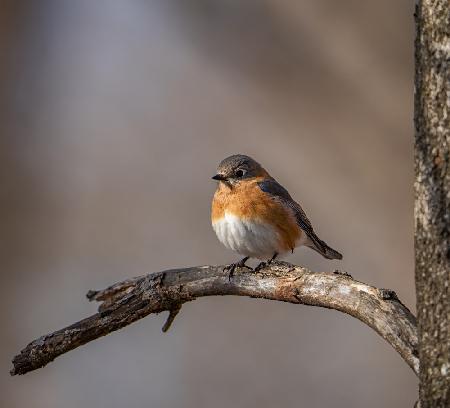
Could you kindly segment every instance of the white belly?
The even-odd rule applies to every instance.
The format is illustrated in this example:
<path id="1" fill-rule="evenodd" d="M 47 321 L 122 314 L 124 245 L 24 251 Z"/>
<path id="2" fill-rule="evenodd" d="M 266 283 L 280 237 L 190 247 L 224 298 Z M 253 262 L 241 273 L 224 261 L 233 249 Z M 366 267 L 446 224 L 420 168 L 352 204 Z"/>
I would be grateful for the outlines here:
<path id="1" fill-rule="evenodd" d="M 243 221 L 236 216 L 226 212 L 223 218 L 214 222 L 213 227 L 220 242 L 228 248 L 237 252 L 243 255 L 261 259 L 268 259 L 272 257 L 275 252 L 279 252 L 279 236 L 277 231 L 268 224 L 256 223 L 248 221 Z"/>

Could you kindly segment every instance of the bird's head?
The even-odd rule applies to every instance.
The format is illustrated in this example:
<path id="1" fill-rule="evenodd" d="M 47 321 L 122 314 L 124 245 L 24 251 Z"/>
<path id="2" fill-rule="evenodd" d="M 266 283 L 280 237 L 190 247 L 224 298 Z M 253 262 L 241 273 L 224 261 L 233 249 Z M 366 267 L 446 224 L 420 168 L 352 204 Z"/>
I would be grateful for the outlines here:
<path id="1" fill-rule="evenodd" d="M 237 154 L 228 157 L 221 161 L 217 169 L 217 174 L 211 178 L 215 180 L 221 181 L 232 186 L 237 184 L 244 180 L 246 180 L 257 177 L 264 177 L 269 175 L 260 164 L 250 157 L 242 154 Z"/>

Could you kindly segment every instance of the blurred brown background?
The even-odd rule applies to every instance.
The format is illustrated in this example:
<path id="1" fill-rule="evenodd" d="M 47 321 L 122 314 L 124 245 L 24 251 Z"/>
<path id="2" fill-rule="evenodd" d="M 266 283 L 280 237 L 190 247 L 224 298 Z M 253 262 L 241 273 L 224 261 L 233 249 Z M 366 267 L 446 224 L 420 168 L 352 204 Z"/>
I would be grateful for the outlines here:
<path id="1" fill-rule="evenodd" d="M 1 1 L 0 13 L 1 278 L 0 405 L 7 408 L 71 407 L 412 407 L 416 393 L 416 377 L 393 349 L 359 321 L 333 311 L 245 298 L 204 298 L 185 306 L 168 335 L 160 332 L 166 315 L 149 317 L 128 328 L 69 353 L 43 369 L 21 377 L 9 378 L 10 360 L 28 341 L 94 313 L 96 305 L 88 303 L 84 293 L 127 277 L 174 267 L 232 262 L 237 257 L 219 244 L 210 226 L 209 205 L 216 184 L 210 179 L 219 160 L 238 151 L 256 157 L 303 205 L 321 237 L 344 253 L 344 262 L 330 262 L 303 248 L 286 259 L 322 272 L 342 267 L 364 282 L 396 290 L 404 302 L 414 309 L 412 188 L 413 2 L 405 1 L 260 0 L 44 1 Z"/>

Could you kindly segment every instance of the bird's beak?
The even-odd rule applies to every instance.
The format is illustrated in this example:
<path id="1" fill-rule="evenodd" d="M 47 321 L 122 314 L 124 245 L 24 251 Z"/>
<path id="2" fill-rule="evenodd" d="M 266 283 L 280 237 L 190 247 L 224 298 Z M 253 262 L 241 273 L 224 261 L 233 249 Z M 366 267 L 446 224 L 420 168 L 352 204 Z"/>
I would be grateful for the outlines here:
<path id="1" fill-rule="evenodd" d="M 212 177 L 212 179 L 220 181 L 224 181 L 228 179 L 224 176 L 220 174 L 216 174 L 216 175 Z"/>

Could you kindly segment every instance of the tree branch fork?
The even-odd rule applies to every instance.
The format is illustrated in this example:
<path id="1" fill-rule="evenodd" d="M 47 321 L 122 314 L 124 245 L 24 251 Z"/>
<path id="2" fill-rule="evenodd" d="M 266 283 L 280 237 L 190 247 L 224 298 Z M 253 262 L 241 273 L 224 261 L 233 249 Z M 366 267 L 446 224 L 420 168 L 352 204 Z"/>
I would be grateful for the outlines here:
<path id="1" fill-rule="evenodd" d="M 322 273 L 312 272 L 305 268 L 284 262 L 274 262 L 256 273 L 243 268 L 237 268 L 231 281 L 223 266 L 201 266 L 163 271 L 125 280 L 100 291 L 88 291 L 88 300 L 101 302 L 97 313 L 69 326 L 43 336 L 29 343 L 13 360 L 11 375 L 19 375 L 43 367 L 60 355 L 130 324 L 150 314 L 169 311 L 169 316 L 162 329 L 165 333 L 169 329 L 183 304 L 200 297 L 226 295 L 245 296 L 334 309 L 353 316 L 373 329 L 394 348 L 417 375 L 419 367 L 416 318 L 400 301 L 393 290 L 376 288 L 353 279 L 350 275 L 336 271 L 332 273 Z"/>

